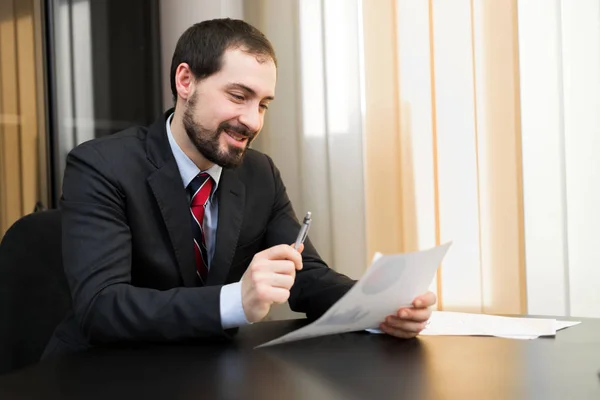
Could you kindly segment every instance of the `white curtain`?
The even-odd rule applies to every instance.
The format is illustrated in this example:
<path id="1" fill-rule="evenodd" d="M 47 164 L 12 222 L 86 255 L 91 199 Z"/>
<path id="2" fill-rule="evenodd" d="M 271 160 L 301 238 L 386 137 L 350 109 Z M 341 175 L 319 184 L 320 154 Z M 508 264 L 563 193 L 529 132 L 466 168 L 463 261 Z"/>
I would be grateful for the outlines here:
<path id="1" fill-rule="evenodd" d="M 600 157 L 600 35 L 600 3 L 596 0 L 519 0 L 519 33 L 523 135 L 524 197 L 527 266 L 527 284 L 529 313 L 600 317 L 600 270 L 597 266 L 600 259 L 600 235 L 597 230 L 600 223 Z"/>
<path id="2" fill-rule="evenodd" d="M 438 273 L 436 287 L 441 309 L 494 313 L 566 315 L 600 317 L 600 269 L 595 266 L 600 258 L 599 234 L 600 164 L 600 3 L 595 0 L 383 0 L 364 4 L 366 70 L 366 184 L 378 192 L 399 193 L 399 205 L 390 219 L 397 225 L 390 229 L 377 211 L 383 203 L 377 196 L 367 196 L 367 217 L 369 253 L 385 241 L 373 239 L 377 232 L 399 233 L 398 251 L 414 251 L 452 240 L 453 244 Z M 387 125 L 398 133 L 395 137 L 378 133 L 376 120 L 399 121 Z M 380 180 L 381 172 L 399 169 L 397 183 Z M 372 57 L 383 58 L 374 50 L 395 51 L 395 57 L 385 57 L 383 65 Z M 395 114 L 377 104 L 379 95 L 395 107 Z M 389 161 L 390 155 L 401 160 L 398 164 Z M 385 89 L 384 83 L 391 85 L 397 93 Z"/>
<path id="3" fill-rule="evenodd" d="M 368 146 L 366 163 L 368 184 L 387 191 L 397 190 L 400 194 L 399 205 L 390 213 L 399 215 L 401 239 L 397 250 L 406 252 L 424 249 L 450 241 L 454 242 L 439 271 L 433 290 L 437 291 L 440 309 L 495 313 L 525 313 L 524 281 L 520 172 L 520 140 L 518 92 L 518 49 L 516 43 L 516 1 L 440 0 L 421 1 L 393 0 L 365 3 L 365 29 L 366 42 L 372 47 L 389 42 L 395 54 L 393 71 L 373 60 L 378 54 L 366 58 L 366 80 L 383 80 L 396 87 L 395 97 L 385 98 L 395 105 L 396 115 L 377 106 L 377 96 L 381 90 L 367 94 L 366 121 L 382 118 L 398 118 L 397 139 L 385 138 L 372 128 L 365 132 Z M 382 147 L 395 149 L 395 157 L 400 158 L 398 182 L 377 182 L 380 169 L 395 167 L 373 150 Z M 373 215 L 380 201 L 373 197 L 367 206 L 367 215 Z M 388 229 L 383 219 L 371 231 Z M 393 34 L 381 34 L 387 24 Z M 370 8 L 382 7 L 378 14 Z"/>
<path id="4" fill-rule="evenodd" d="M 361 6 L 358 0 L 313 0 L 291 1 L 272 0 L 245 3 L 246 19 L 264 32 L 274 45 L 279 62 L 276 100 L 268 112 L 264 130 L 253 147 L 270 154 L 280 169 L 299 219 L 308 211 L 312 211 L 313 221 L 309 236 L 326 262 L 333 268 L 354 278 L 359 278 L 367 267 L 365 220 L 362 134 L 361 75 Z"/>

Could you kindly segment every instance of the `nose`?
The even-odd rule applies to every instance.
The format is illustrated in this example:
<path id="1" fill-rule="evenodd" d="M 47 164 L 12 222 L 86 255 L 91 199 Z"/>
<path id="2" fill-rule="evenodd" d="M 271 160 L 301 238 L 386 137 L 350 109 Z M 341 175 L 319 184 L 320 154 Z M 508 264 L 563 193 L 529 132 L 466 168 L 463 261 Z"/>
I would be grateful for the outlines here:
<path id="1" fill-rule="evenodd" d="M 239 116 L 239 122 L 246 126 L 252 133 L 256 133 L 261 130 L 263 120 L 263 116 L 257 107 L 247 107 L 244 113 Z"/>

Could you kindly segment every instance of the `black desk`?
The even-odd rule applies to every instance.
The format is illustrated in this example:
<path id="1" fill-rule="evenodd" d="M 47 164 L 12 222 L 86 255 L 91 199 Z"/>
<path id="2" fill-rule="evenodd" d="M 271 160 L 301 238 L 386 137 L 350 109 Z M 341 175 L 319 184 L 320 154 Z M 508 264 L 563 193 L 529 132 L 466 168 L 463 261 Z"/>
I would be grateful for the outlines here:
<path id="1" fill-rule="evenodd" d="M 96 350 L 74 356 L 49 361 L 0 377 L 0 399 L 122 399 L 312 399 L 516 399 L 600 399 L 600 320 L 583 320 L 582 324 L 558 333 L 557 337 L 525 341 L 485 337 L 424 337 L 404 341 L 381 335 L 354 333 L 312 339 L 254 351 L 252 347 L 303 325 L 303 320 L 261 323 L 241 329 L 235 342 L 206 345 L 178 345 Z"/>

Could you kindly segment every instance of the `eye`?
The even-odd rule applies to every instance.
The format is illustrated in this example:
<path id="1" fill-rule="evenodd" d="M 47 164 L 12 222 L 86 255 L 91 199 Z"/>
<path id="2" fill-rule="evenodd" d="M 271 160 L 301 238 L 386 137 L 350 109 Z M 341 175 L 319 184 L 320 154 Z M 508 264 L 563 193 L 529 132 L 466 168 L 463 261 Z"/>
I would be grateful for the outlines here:
<path id="1" fill-rule="evenodd" d="M 269 109 L 267 108 L 269 108 L 267 104 L 261 104 L 260 107 L 265 111 Z"/>
<path id="2" fill-rule="evenodd" d="M 236 100 L 239 101 L 243 101 L 246 99 L 243 96 L 231 93 L 230 92 L 230 96 Z"/>

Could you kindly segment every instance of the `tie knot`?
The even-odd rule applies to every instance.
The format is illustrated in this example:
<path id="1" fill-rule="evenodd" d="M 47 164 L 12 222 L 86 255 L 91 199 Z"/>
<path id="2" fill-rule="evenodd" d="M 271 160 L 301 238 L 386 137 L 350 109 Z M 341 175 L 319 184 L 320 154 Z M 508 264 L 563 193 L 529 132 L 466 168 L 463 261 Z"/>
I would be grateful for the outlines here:
<path id="1" fill-rule="evenodd" d="M 206 173 L 201 173 L 192 180 L 188 186 L 188 191 L 190 195 L 190 201 L 192 206 L 204 206 L 208 200 L 212 190 L 213 182 L 212 178 Z"/>

